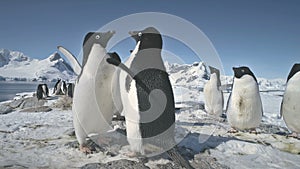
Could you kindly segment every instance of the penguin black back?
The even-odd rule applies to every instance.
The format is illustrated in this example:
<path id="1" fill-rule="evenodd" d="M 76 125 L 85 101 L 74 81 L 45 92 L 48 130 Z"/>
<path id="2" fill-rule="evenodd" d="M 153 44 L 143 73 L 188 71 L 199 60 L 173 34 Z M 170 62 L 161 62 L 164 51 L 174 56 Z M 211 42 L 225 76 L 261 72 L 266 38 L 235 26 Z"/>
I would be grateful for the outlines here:
<path id="1" fill-rule="evenodd" d="M 291 80 L 289 79 L 291 78 L 298 72 L 300 71 L 300 63 L 295 63 L 297 64 L 294 64 L 288 76 L 287 81 Z"/>
<path id="2" fill-rule="evenodd" d="M 42 88 L 43 84 L 39 84 L 37 88 L 36 95 L 38 100 L 42 99 L 43 97 L 43 86 Z"/>
<path id="3" fill-rule="evenodd" d="M 248 75 L 252 76 L 255 80 L 257 83 L 257 80 L 255 76 L 251 70 L 247 67 L 245 66 L 241 66 L 243 67 L 233 67 L 234 75 L 234 77 L 239 79 L 240 78 L 244 76 L 244 75 Z"/>
<path id="4" fill-rule="evenodd" d="M 61 79 L 58 79 L 58 80 L 55 85 L 54 88 L 53 93 L 54 93 L 58 90 L 60 89 L 57 89 L 59 82 L 60 84 Z"/>
<path id="5" fill-rule="evenodd" d="M 149 91 L 154 91 L 152 90 L 158 89 L 164 93 L 166 97 L 166 104 L 164 109 L 161 113 L 159 117 L 152 121 L 145 123 L 140 123 L 140 126 L 142 138 L 149 138 L 157 136 L 164 132 L 168 129 L 174 124 L 175 120 L 175 107 L 174 98 L 171 85 L 168 74 L 165 69 L 163 63 L 161 52 L 163 42 L 159 31 L 152 27 L 149 27 L 141 31 L 134 31 L 130 32 L 131 36 L 138 42 L 139 40 L 140 45 L 137 53 L 130 66 L 130 70 L 136 73 L 136 79 L 139 79 L 144 85 L 144 87 L 137 83 L 136 84 L 139 107 L 139 111 L 141 112 L 141 119 L 149 116 L 142 113 L 152 108 L 151 106 L 157 107 L 161 104 L 160 98 L 155 98 L 156 100 L 155 105 L 151 105 L 149 101 Z M 161 140 L 155 140 L 158 141 L 164 141 L 168 140 L 170 145 L 172 141 L 173 143 L 174 134 L 172 131 L 168 137 L 169 138 L 161 138 Z M 127 86 L 130 84 L 129 75 L 126 79 L 126 89 L 129 90 L 131 86 Z M 158 65 L 163 65 L 160 67 L 155 67 Z M 153 112 L 146 112 L 149 113 L 155 113 Z M 146 92 L 145 88 L 148 90 Z"/>

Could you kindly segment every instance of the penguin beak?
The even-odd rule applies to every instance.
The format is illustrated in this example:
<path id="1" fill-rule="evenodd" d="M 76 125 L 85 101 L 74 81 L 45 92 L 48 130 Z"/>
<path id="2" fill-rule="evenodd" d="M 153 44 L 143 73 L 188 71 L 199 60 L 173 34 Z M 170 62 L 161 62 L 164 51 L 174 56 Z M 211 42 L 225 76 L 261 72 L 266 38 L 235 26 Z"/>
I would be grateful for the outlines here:
<path id="1" fill-rule="evenodd" d="M 129 32 L 129 36 L 130 34 L 132 38 L 136 40 L 137 43 L 140 39 L 138 35 L 139 31 L 129 31 L 128 34 Z"/>
<path id="2" fill-rule="evenodd" d="M 139 31 L 129 31 L 128 33 L 132 36 L 137 36 L 137 35 Z"/>

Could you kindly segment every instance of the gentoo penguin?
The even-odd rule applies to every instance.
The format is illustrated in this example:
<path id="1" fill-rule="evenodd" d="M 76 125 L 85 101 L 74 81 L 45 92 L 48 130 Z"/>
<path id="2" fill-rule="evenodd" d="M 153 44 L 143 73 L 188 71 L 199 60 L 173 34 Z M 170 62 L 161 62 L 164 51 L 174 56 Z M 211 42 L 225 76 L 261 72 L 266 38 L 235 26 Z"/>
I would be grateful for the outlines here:
<path id="1" fill-rule="evenodd" d="M 161 54 L 162 46 L 162 37 L 157 29 L 149 27 L 141 31 L 133 31 L 128 33 L 136 40 L 136 48 L 132 51 L 128 60 L 123 64 L 113 59 L 107 59 L 108 62 L 117 66 L 124 70 L 120 74 L 120 85 L 121 95 L 126 124 L 127 139 L 130 145 L 132 153 L 127 154 L 130 156 L 159 154 L 167 151 L 168 155 L 177 163 L 187 168 L 192 168 L 188 162 L 178 153 L 174 147 L 176 144 L 174 139 L 175 131 L 175 109 L 174 98 L 169 76 L 164 65 Z M 147 150 L 147 146 L 151 146 L 152 150 Z"/>
<path id="2" fill-rule="evenodd" d="M 47 85 L 48 84 L 39 84 L 37 88 L 37 92 L 36 93 L 38 100 L 43 99 L 41 98 L 45 98 L 49 96 L 49 91 Z"/>
<path id="3" fill-rule="evenodd" d="M 238 130 L 245 130 L 249 129 L 255 132 L 255 128 L 258 127 L 261 121 L 263 113 L 262 104 L 258 85 L 257 80 L 255 76 L 251 70 L 247 67 L 239 67 L 237 68 L 233 67 L 234 75 L 234 80 L 232 90 L 230 97 L 228 101 L 227 110 L 227 115 L 228 121 L 232 128 L 231 132 L 235 132 Z"/>
<path id="4" fill-rule="evenodd" d="M 108 42 L 115 32 L 113 31 L 109 31 L 107 32 L 90 32 L 85 36 L 83 44 L 83 62 L 81 67 L 76 58 L 66 49 L 60 46 L 58 48 L 70 61 L 76 74 L 79 75 L 76 82 L 74 90 L 72 112 L 73 110 L 73 120 L 76 136 L 80 146 L 80 150 L 86 153 L 90 153 L 90 149 L 86 145 L 87 141 L 86 139 L 91 135 L 99 135 L 99 140 L 103 139 L 106 132 L 111 129 L 110 125 L 115 108 L 112 97 L 112 78 L 116 68 L 106 62 L 106 59 L 111 57 L 113 55 L 114 58 L 119 56 L 117 54 L 107 54 L 106 50 L 105 48 Z"/>
<path id="5" fill-rule="evenodd" d="M 223 107 L 224 103 L 223 94 L 222 90 L 219 88 L 221 87 L 220 74 L 219 70 L 213 67 L 209 66 L 210 72 L 210 80 L 205 84 L 204 89 L 205 108 L 205 110 L 209 113 L 217 116 L 221 116 L 223 111 Z"/>
<path id="6" fill-rule="evenodd" d="M 286 87 L 281 106 L 281 110 L 280 113 L 284 120 L 287 126 L 292 132 L 290 136 L 299 138 L 300 130 L 300 125 L 299 121 L 300 117 L 300 106 L 299 102 L 300 98 L 300 64 L 298 63 L 294 64 L 289 74 L 287 79 L 287 83 Z"/>

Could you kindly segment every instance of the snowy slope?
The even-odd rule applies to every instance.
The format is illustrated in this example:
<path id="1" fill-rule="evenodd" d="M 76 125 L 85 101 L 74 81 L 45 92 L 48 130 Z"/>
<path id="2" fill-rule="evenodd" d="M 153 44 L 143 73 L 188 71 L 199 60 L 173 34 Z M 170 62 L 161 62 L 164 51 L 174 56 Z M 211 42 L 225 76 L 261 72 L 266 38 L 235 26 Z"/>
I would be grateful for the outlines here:
<path id="1" fill-rule="evenodd" d="M 6 49 L 2 49 L 0 52 L 0 76 L 7 80 L 11 80 L 34 81 L 54 81 L 60 78 L 66 80 L 74 79 L 75 76 L 72 69 L 66 61 L 56 52 L 51 55 L 47 58 L 42 60 L 34 59 L 27 56 L 20 52 L 14 51 L 10 51 Z"/>

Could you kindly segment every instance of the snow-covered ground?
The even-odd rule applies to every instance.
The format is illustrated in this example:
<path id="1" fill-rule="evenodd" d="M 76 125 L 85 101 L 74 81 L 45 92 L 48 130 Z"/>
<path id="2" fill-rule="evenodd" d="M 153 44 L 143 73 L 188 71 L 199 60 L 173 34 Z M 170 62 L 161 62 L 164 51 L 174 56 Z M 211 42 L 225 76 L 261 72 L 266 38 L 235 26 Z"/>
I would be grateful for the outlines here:
<path id="1" fill-rule="evenodd" d="M 284 80 L 271 80 L 261 79 L 260 88 L 264 111 L 264 116 L 260 127 L 258 128 L 259 134 L 251 134 L 246 132 L 230 133 L 226 133 L 230 128 L 225 118 L 216 117 L 206 114 L 203 108 L 203 85 L 205 82 L 204 74 L 198 73 L 205 70 L 200 63 L 191 66 L 185 65 L 185 67 L 179 66 L 174 68 L 171 77 L 175 95 L 176 105 L 179 109 L 176 113 L 176 138 L 178 142 L 180 153 L 189 160 L 195 168 L 199 168 L 205 164 L 214 161 L 213 168 L 221 168 L 225 167 L 234 168 L 284 168 L 289 169 L 300 168 L 300 140 L 292 138 L 288 138 L 285 136 L 288 132 L 283 120 L 278 118 L 283 91 Z M 139 158 L 130 158 L 125 155 L 129 145 L 108 145 L 98 152 L 93 154 L 86 155 L 80 152 L 76 146 L 76 139 L 73 133 L 72 114 L 69 101 L 63 96 L 52 96 L 41 103 L 32 98 L 33 93 L 24 93 L 15 100 L 24 99 L 23 104 L 28 98 L 31 103 L 26 106 L 16 106 L 11 113 L 0 115 L 0 168 L 76 168 L 81 167 L 87 164 L 98 163 L 116 162 L 117 160 L 124 159 L 141 163 L 151 168 L 159 168 L 159 165 L 175 165 L 167 158 L 161 156 L 144 161 Z M 16 101 L 7 101 L 0 104 L 3 105 L 17 105 Z M 114 123 L 115 129 L 124 126 L 123 122 Z M 224 93 L 226 103 L 230 93 Z M 193 78 L 189 78 L 190 74 L 198 71 Z"/>

